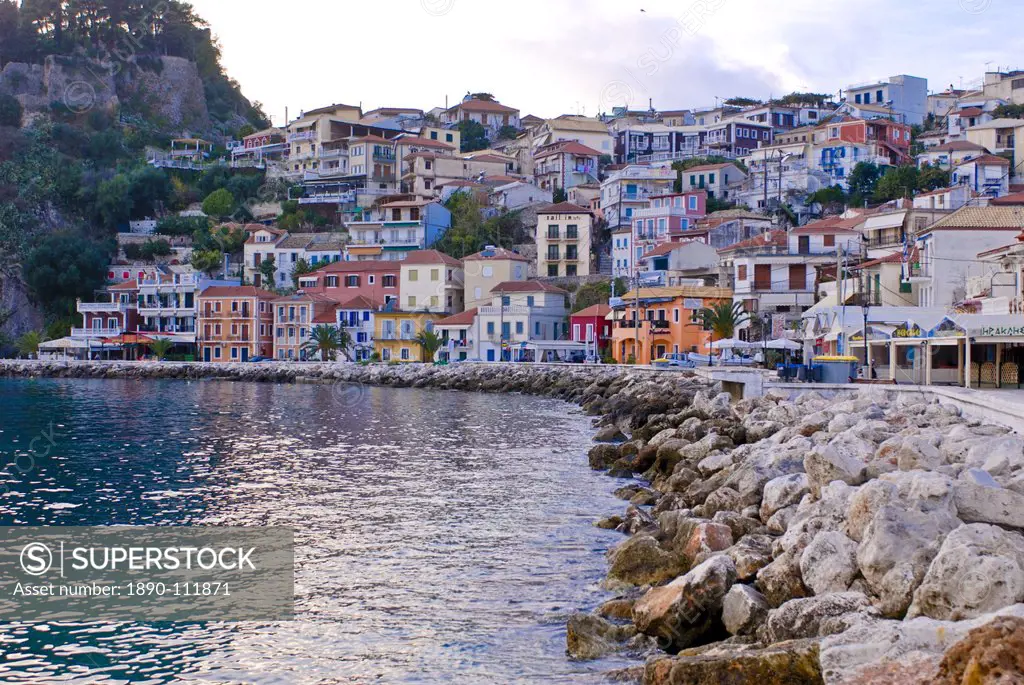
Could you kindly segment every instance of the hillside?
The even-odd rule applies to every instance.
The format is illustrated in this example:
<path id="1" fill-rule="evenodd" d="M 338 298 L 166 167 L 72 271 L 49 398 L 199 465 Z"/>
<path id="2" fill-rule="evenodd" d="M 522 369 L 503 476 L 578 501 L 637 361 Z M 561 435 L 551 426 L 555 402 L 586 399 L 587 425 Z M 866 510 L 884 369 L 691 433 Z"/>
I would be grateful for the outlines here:
<path id="1" fill-rule="evenodd" d="M 250 127 L 261 128 L 268 124 L 259 104 L 251 103 L 221 67 L 219 49 L 206 23 L 185 2 L 132 0 L 115 3 L 86 3 L 63 0 L 0 0 L 0 349 L 25 331 L 44 329 L 53 337 L 74 323 L 74 298 L 91 296 L 103 283 L 116 232 L 133 219 L 171 214 L 223 188 L 232 193 L 234 214 L 263 184 L 262 173 L 213 169 L 202 174 L 159 170 L 145 165 L 145 147 L 166 147 L 171 138 L 189 134 L 220 142 Z M 197 235 L 200 244 L 209 236 Z"/>

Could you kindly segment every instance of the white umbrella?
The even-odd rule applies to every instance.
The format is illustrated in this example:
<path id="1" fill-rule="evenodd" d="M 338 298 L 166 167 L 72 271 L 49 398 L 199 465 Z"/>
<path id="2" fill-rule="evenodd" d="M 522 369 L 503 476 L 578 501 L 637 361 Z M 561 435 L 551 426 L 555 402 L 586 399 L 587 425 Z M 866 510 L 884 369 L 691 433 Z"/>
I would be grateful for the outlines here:
<path id="1" fill-rule="evenodd" d="M 729 338 L 715 341 L 711 345 L 712 349 L 720 350 L 723 349 L 749 349 L 758 345 L 739 340 Z"/>
<path id="2" fill-rule="evenodd" d="M 800 343 L 786 339 L 777 339 L 775 340 L 771 340 L 764 344 L 764 348 L 775 350 L 782 350 L 799 351 L 803 349 L 803 347 Z"/>

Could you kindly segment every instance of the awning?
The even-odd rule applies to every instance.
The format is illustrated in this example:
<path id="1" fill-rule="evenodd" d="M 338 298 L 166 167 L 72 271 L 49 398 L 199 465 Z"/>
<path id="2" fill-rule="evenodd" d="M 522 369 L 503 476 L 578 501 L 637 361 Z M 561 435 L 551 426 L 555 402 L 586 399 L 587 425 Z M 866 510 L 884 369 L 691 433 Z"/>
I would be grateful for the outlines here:
<path id="1" fill-rule="evenodd" d="M 119 336 L 108 338 L 103 338 L 102 342 L 106 344 L 119 345 L 147 345 L 156 341 L 154 339 L 144 335 L 136 334 L 123 334 Z"/>
<path id="2" fill-rule="evenodd" d="M 350 255 L 357 256 L 372 256 L 382 254 L 382 247 L 378 245 L 374 246 L 365 246 L 361 247 L 349 246 L 345 249 Z"/>
<path id="3" fill-rule="evenodd" d="M 39 345 L 39 350 L 44 351 L 79 350 L 89 349 L 89 343 L 84 340 L 79 340 L 69 337 L 44 342 Z"/>
<path id="4" fill-rule="evenodd" d="M 864 225 L 864 231 L 882 230 L 893 228 L 902 227 L 905 220 L 906 212 L 896 212 L 898 213 L 887 214 L 868 218 Z"/>

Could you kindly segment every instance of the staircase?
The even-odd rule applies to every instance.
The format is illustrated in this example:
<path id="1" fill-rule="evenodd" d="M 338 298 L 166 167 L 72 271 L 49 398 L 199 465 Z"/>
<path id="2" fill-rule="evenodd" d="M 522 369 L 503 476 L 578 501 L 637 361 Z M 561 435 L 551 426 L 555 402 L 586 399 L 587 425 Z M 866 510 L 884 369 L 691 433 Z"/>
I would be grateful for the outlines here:
<path id="1" fill-rule="evenodd" d="M 598 273 L 605 276 L 611 277 L 613 270 L 613 262 L 610 250 L 606 249 L 599 250 L 597 269 Z"/>

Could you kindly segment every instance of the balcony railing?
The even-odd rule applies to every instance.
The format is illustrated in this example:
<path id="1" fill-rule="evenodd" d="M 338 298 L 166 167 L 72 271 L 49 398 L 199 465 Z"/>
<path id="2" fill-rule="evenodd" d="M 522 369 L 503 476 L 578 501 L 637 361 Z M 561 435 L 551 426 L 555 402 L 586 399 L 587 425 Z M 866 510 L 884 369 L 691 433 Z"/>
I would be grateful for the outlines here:
<path id="1" fill-rule="evenodd" d="M 316 135 L 314 131 L 307 131 L 306 132 L 290 133 L 287 137 L 288 142 L 294 142 L 310 140 L 314 139 Z"/>
<path id="2" fill-rule="evenodd" d="M 78 303 L 77 309 L 79 313 L 116 312 L 124 312 L 130 309 L 135 309 L 134 303 L 106 302 L 93 302 L 89 303 Z"/>
<path id="3" fill-rule="evenodd" d="M 91 328 L 71 328 L 71 337 L 81 339 L 94 339 L 114 337 L 121 335 L 123 332 L 120 327 L 112 328 L 97 329 Z"/>

